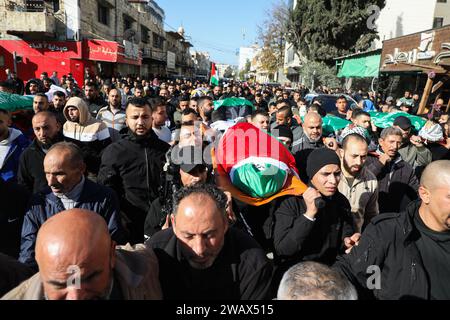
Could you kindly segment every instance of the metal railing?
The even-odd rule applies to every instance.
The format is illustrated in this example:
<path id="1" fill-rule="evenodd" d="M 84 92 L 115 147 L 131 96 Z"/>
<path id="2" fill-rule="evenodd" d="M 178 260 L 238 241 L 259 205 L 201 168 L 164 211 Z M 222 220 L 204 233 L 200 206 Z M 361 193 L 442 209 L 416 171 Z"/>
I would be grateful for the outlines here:
<path id="1" fill-rule="evenodd" d="M 47 12 L 48 10 L 48 6 L 46 6 L 43 0 L 27 1 L 23 3 L 18 3 L 14 1 L 9 0 L 6 4 L 6 8 L 8 11 L 25 12 Z"/>

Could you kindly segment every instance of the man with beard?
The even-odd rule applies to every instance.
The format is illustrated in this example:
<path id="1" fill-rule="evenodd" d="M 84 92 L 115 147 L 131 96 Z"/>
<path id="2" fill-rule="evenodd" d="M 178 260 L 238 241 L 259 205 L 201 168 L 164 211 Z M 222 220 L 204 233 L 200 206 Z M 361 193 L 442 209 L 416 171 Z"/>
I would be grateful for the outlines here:
<path id="1" fill-rule="evenodd" d="M 146 99 L 135 98 L 129 101 L 126 111 L 126 121 L 128 128 L 128 133 L 120 140 L 112 144 L 103 151 L 100 170 L 98 176 L 98 182 L 115 190 L 120 197 L 120 206 L 122 211 L 127 217 L 131 243 L 142 243 L 144 239 L 144 224 L 146 215 L 150 208 L 151 203 L 158 197 L 158 189 L 161 183 L 161 174 L 165 160 L 165 155 L 170 146 L 166 143 L 160 140 L 152 128 L 152 107 Z"/>
<path id="2" fill-rule="evenodd" d="M 98 86 L 95 82 L 88 82 L 85 86 L 84 91 L 86 98 L 86 103 L 88 107 L 88 109 L 93 118 L 96 118 L 99 111 L 104 105 L 105 103 L 104 99 L 100 96 Z"/>
<path id="3" fill-rule="evenodd" d="M 369 154 L 367 161 L 367 167 L 377 178 L 379 185 L 379 197 L 378 201 L 380 213 L 395 212 L 400 212 L 406 209 L 410 202 L 417 199 L 417 191 L 419 187 L 419 183 L 413 168 L 406 162 L 402 158 L 398 152 L 403 139 L 403 134 L 401 130 L 397 128 L 391 127 L 383 130 L 379 140 L 379 147 L 376 152 Z"/>
<path id="4" fill-rule="evenodd" d="M 346 136 L 343 141 L 343 145 L 341 151 L 342 171 L 341 178 L 338 189 L 349 201 L 351 206 L 351 211 L 353 215 L 358 232 L 361 232 L 370 221 L 374 217 L 379 214 L 378 205 L 378 183 L 374 174 L 367 169 L 364 165 L 367 159 L 368 151 L 368 147 L 367 142 L 364 137 L 357 133 L 353 133 Z"/>
<path id="5" fill-rule="evenodd" d="M 323 130 L 322 125 L 323 122 L 321 116 L 317 113 L 313 112 L 309 112 L 304 118 L 303 127 L 303 136 L 299 139 L 293 142 L 292 147 L 292 152 L 296 160 L 298 170 L 299 169 L 301 181 L 307 182 L 308 180 L 305 170 L 308 156 L 313 150 L 318 149 L 324 147 L 322 140 L 322 134 Z"/>
<path id="6" fill-rule="evenodd" d="M 64 115 L 64 109 L 66 101 L 66 96 L 64 92 L 60 91 L 57 91 L 53 93 L 52 106 L 53 107 L 49 109 L 56 115 L 56 118 L 60 125 L 63 126 L 67 120 L 66 119 Z"/>
<path id="7" fill-rule="evenodd" d="M 172 134 L 170 130 L 166 125 L 166 121 L 168 117 L 167 110 L 167 103 L 161 99 L 151 99 L 149 102 L 151 105 L 153 111 L 152 114 L 153 121 L 152 124 L 152 129 L 157 135 L 159 139 L 167 143 L 170 143 L 172 139 Z"/>
<path id="8" fill-rule="evenodd" d="M 29 147 L 25 149 L 20 158 L 18 174 L 18 183 L 26 187 L 30 192 L 35 193 L 44 189 L 47 187 L 47 182 L 44 171 L 43 164 L 45 156 L 52 145 L 53 145 L 64 140 L 64 135 L 60 132 L 61 126 L 57 121 L 55 114 L 49 111 L 42 111 L 33 116 L 32 123 L 33 130 L 36 137 Z"/>
<path id="9" fill-rule="evenodd" d="M 227 197 L 223 192 L 211 185 L 195 185 L 184 188 L 174 195 L 173 212 L 171 216 L 172 228 L 157 233 L 149 240 L 148 245 L 154 249 L 159 261 L 160 278 L 164 299 L 177 300 L 259 300 L 268 298 L 268 294 L 272 273 L 272 265 L 259 245 L 247 234 L 229 225 L 226 211 Z"/>
<path id="10" fill-rule="evenodd" d="M 206 96 L 199 98 L 197 105 L 198 105 L 198 107 L 199 113 L 201 117 L 204 124 L 208 126 L 211 124 L 212 114 L 214 110 L 214 105 L 213 101 L 211 97 Z"/>
<path id="11" fill-rule="evenodd" d="M 39 269 L 37 274 L 5 295 L 2 299 L 7 300 L 147 300 L 162 299 L 161 290 L 158 278 L 158 265 L 154 252 L 143 245 L 118 247 L 108 233 L 108 227 L 102 217 L 92 211 L 77 209 L 72 209 L 58 214 L 48 219 L 41 227 L 38 233 L 36 243 L 36 258 Z"/>
<path id="12" fill-rule="evenodd" d="M 111 89 L 108 97 L 109 105 L 99 110 L 97 116 L 97 120 L 100 120 L 106 124 L 110 133 L 112 143 L 120 139 L 120 133 L 126 126 L 126 115 L 125 111 L 122 107 L 122 102 L 120 90 L 116 89 Z"/>

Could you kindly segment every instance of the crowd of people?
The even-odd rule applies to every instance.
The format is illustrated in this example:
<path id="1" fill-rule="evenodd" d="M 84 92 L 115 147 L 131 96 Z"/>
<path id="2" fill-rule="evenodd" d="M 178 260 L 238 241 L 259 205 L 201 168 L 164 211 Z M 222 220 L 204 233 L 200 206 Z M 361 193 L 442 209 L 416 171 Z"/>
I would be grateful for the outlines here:
<path id="1" fill-rule="evenodd" d="M 342 92 L 322 87 L 315 91 L 336 95 L 335 109 L 327 112 L 320 97 L 308 100 L 306 86 L 293 89 L 235 82 L 213 86 L 198 81 L 149 79 L 138 77 L 86 77 L 84 83 L 77 83 L 71 74 L 59 78 L 57 72 L 24 82 L 8 69 L 6 80 L 0 83 L 0 92 L 33 96 L 33 108 L 12 113 L 0 107 L 0 294 L 5 299 L 166 299 L 170 300 L 369 299 L 450 299 L 450 121 L 447 106 L 441 98 L 419 115 L 419 95 L 408 92 L 396 99 L 369 92 Z M 380 129 L 372 120 L 373 111 L 396 115 L 392 125 Z M 330 131 L 324 122 L 328 118 L 348 121 L 342 129 Z M 427 123 L 419 128 L 411 116 L 423 117 Z M 352 106 L 349 95 L 359 103 Z"/>

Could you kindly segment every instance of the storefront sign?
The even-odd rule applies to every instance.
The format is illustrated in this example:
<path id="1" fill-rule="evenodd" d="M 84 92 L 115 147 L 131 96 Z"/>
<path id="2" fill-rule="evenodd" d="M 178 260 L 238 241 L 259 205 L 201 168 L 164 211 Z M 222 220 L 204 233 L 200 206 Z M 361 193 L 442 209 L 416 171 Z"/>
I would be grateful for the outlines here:
<path id="1" fill-rule="evenodd" d="M 68 47 L 66 46 L 60 46 L 54 43 L 40 42 L 34 42 L 29 44 L 29 47 L 35 49 L 44 49 L 55 52 L 55 51 L 66 52 L 68 51 Z"/>
<path id="2" fill-rule="evenodd" d="M 441 64 L 443 59 L 450 58 L 450 26 L 436 29 L 431 31 L 413 34 L 385 41 L 384 40 L 383 46 L 380 72 L 414 71 L 423 72 L 432 68 L 439 68 L 439 64 Z"/>

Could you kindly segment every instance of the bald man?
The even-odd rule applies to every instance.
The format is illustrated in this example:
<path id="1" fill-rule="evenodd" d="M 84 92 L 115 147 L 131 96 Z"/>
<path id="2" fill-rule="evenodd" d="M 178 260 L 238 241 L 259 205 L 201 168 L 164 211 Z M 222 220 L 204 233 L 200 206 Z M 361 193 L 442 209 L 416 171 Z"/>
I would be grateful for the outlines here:
<path id="1" fill-rule="evenodd" d="M 153 251 L 143 245 L 118 247 L 109 235 L 108 227 L 103 219 L 94 212 L 80 209 L 71 209 L 54 216 L 45 222 L 39 230 L 36 243 L 36 259 L 40 272 L 5 295 L 2 299 L 27 300 L 146 300 L 162 299 L 162 295 L 158 278 L 158 265 L 156 257 Z"/>
<path id="2" fill-rule="evenodd" d="M 419 299 L 450 300 L 450 167 L 450 160 L 432 162 L 425 170 L 422 176 L 419 191 L 420 200 L 411 203 L 405 212 L 397 213 L 387 213 L 374 218 L 363 233 L 358 246 L 353 247 L 349 255 L 342 257 L 335 265 L 356 287 L 371 290 L 376 298 L 393 300 L 404 299 Z"/>
<path id="3" fill-rule="evenodd" d="M 306 167 L 307 159 L 310 153 L 315 150 L 321 148 L 325 147 L 322 138 L 323 129 L 322 127 L 323 121 L 321 117 L 318 113 L 310 111 L 304 118 L 303 125 L 303 134 L 300 139 L 294 141 L 292 145 L 292 153 L 296 160 L 297 168 L 299 169 L 300 175 L 301 180 L 306 183 L 308 182 L 308 178 L 306 175 Z"/>
<path id="4" fill-rule="evenodd" d="M 46 220 L 62 211 L 77 208 L 90 210 L 100 215 L 107 223 L 113 239 L 120 244 L 126 243 L 125 237 L 120 217 L 118 199 L 114 192 L 110 189 L 92 182 L 83 176 L 86 168 L 81 150 L 73 143 L 61 142 L 51 147 L 44 159 L 44 170 L 48 185 L 46 189 L 34 195 L 30 208 L 26 214 L 22 228 L 21 247 L 19 261 L 35 267 L 34 251 L 36 235 L 40 227 Z"/>

